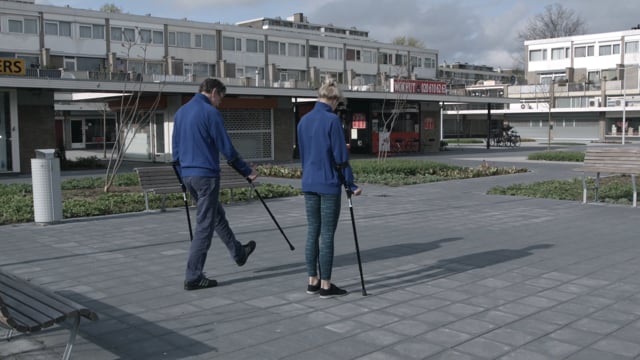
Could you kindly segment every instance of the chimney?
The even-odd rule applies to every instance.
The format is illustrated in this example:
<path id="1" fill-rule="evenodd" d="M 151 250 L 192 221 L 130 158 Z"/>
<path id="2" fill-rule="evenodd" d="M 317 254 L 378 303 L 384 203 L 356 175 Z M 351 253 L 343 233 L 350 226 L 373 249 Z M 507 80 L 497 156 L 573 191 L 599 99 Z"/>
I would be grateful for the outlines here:
<path id="1" fill-rule="evenodd" d="M 304 18 L 303 13 L 295 13 L 293 16 L 293 22 L 296 23 L 302 23 L 304 22 Z"/>

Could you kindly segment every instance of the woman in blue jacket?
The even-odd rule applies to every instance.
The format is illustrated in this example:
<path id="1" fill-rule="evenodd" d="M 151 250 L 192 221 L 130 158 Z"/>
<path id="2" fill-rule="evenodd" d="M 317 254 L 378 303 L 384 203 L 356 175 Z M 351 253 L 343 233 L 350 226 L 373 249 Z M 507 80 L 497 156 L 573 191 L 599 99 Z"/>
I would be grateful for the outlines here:
<path id="1" fill-rule="evenodd" d="M 363 190 L 354 184 L 353 174 L 348 162 L 348 154 L 343 129 L 339 118 L 334 112 L 342 97 L 342 93 L 335 81 L 329 80 L 320 88 L 317 102 L 313 109 L 303 117 L 297 127 L 299 147 L 303 173 L 302 178 L 302 190 L 304 194 L 308 228 L 305 252 L 306 265 L 309 278 L 307 293 L 312 294 L 319 293 L 321 298 L 346 295 L 347 291 L 336 286 L 331 280 L 334 252 L 334 237 L 339 217 L 341 205 L 341 191 L 342 187 L 340 171 L 349 188 L 357 196 Z"/>

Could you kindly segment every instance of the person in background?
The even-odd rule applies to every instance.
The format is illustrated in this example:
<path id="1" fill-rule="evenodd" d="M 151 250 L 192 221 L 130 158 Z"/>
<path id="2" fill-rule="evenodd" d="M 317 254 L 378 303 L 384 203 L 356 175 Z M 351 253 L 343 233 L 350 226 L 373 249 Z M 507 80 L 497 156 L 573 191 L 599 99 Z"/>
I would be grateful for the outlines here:
<path id="1" fill-rule="evenodd" d="M 302 190 L 304 194 L 306 215 L 308 225 L 305 255 L 308 277 L 307 294 L 319 294 L 321 298 L 347 295 L 347 291 L 340 288 L 331 282 L 334 253 L 334 237 L 340 213 L 342 183 L 338 171 L 342 172 L 347 186 L 354 195 L 360 195 L 363 190 L 354 184 L 354 177 L 348 162 L 349 158 L 343 129 L 339 118 L 334 112 L 342 97 L 342 93 L 335 81 L 329 80 L 320 87 L 317 101 L 313 109 L 302 118 L 297 127 L 300 156 L 302 167 Z"/>
<path id="2" fill-rule="evenodd" d="M 190 247 L 184 284 L 184 290 L 193 290 L 216 287 L 218 281 L 205 277 L 203 270 L 214 232 L 218 234 L 238 266 L 243 266 L 256 247 L 255 240 L 243 245 L 238 241 L 230 227 L 223 208 L 219 202 L 220 184 L 220 152 L 224 155 L 230 165 L 252 182 L 256 179 L 257 173 L 243 161 L 235 149 L 224 126 L 222 115 L 217 108 L 226 92 L 226 86 L 219 80 L 208 78 L 199 86 L 199 92 L 176 112 L 172 137 L 173 159 L 178 168 L 184 184 L 197 205 L 197 211 L 195 233 Z"/>

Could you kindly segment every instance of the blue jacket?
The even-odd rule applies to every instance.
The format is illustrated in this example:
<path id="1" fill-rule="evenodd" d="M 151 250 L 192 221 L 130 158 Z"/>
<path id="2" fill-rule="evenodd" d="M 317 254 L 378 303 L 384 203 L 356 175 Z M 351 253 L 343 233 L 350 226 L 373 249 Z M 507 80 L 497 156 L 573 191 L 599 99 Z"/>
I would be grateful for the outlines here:
<path id="1" fill-rule="evenodd" d="M 342 185 L 336 169 L 336 164 L 346 164 L 349 158 L 342 126 L 339 117 L 333 113 L 329 105 L 318 101 L 312 110 L 303 117 L 297 127 L 299 148 L 302 167 L 302 192 L 315 192 L 321 194 L 340 194 Z M 357 187 L 354 183 L 353 173 L 351 167 L 347 167 L 342 170 L 346 181 L 351 191 L 355 191 Z"/>
<path id="2" fill-rule="evenodd" d="M 172 139 L 173 161 L 179 161 L 181 176 L 186 177 L 191 176 L 216 177 L 220 176 L 220 152 L 224 155 L 226 159 L 233 161 L 233 166 L 246 177 L 251 174 L 252 170 L 240 157 L 233 145 L 226 131 L 221 113 L 211 103 L 205 95 L 197 93 L 191 100 L 178 109 L 175 115 Z"/>

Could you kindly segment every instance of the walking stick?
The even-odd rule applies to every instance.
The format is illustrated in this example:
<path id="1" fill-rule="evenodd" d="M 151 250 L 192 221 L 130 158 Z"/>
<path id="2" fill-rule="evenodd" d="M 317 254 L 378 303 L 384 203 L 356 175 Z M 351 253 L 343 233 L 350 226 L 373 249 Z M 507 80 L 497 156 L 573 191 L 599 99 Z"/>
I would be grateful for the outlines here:
<path id="1" fill-rule="evenodd" d="M 245 177 L 240 171 L 240 170 L 233 166 L 233 161 L 227 161 L 228 165 L 235 170 L 242 176 L 246 179 L 251 186 L 253 190 L 269 214 L 271 218 L 283 236 L 289 247 L 291 251 L 294 251 L 295 249 L 291 242 L 289 240 L 286 235 L 269 208 L 255 186 L 253 182 L 249 177 Z"/>
<path id="2" fill-rule="evenodd" d="M 272 213 L 262 197 L 251 180 L 248 177 L 246 178 L 249 183 L 259 199 L 260 200 L 272 219 L 275 224 L 283 236 L 289 246 L 290 250 L 292 251 L 296 250 L 292 244 L 289 240 L 281 227 Z"/>
<path id="3" fill-rule="evenodd" d="M 190 241 L 194 240 L 193 239 L 192 228 L 190 219 L 190 215 L 187 197 L 187 192 L 186 187 L 183 182 L 179 171 L 177 167 L 178 166 L 178 162 L 172 162 L 172 166 L 178 180 L 181 186 L 183 193 L 184 206 L 185 206 L 186 213 L 188 225 L 190 237 Z"/>
<path id="4" fill-rule="evenodd" d="M 362 296 L 367 296 L 364 282 L 362 266 L 359 248 L 355 219 L 353 207 L 352 202 L 352 192 L 347 183 L 341 168 L 337 166 L 337 172 L 340 179 L 345 189 L 346 194 L 348 199 L 349 208 L 350 212 L 353 231 L 357 259 L 360 277 L 362 290 Z"/>

